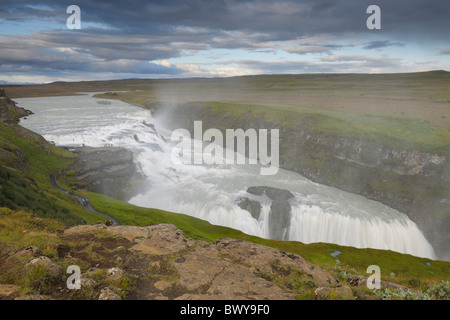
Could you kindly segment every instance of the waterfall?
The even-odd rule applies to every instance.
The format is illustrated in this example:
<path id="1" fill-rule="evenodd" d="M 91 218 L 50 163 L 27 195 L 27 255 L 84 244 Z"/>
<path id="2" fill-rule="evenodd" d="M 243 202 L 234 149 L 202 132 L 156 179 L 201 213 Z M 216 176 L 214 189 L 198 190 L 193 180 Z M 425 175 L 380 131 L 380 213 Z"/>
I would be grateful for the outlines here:
<path id="1" fill-rule="evenodd" d="M 261 176 L 259 165 L 242 164 L 236 165 L 175 164 L 171 162 L 171 155 L 174 145 L 166 137 L 171 135 L 146 110 L 115 100 L 108 104 L 99 104 L 91 95 L 17 99 L 18 105 L 35 112 L 20 124 L 40 134 L 59 145 L 85 145 L 100 147 L 107 143 L 127 148 L 134 152 L 135 159 L 154 187 L 145 194 L 135 196 L 129 203 L 144 207 L 156 208 L 190 215 L 208 221 L 213 224 L 234 228 L 258 237 L 300 241 L 304 243 L 325 242 L 354 247 L 384 249 L 434 259 L 435 255 L 433 249 L 415 223 L 410 220 L 407 215 L 382 204 L 341 190 L 312 182 L 296 173 L 280 169 L 275 176 Z M 257 195 L 247 193 L 248 188 L 254 186 L 265 186 L 290 192 L 293 197 L 275 203 L 264 194 Z M 238 205 L 237 201 L 243 198 L 258 202 L 260 207 L 258 214 L 249 212 Z M 279 225 L 279 230 L 274 230 L 274 224 Z"/>
<path id="2" fill-rule="evenodd" d="M 333 243 L 346 246 L 351 246 L 359 248 L 371 248 L 389 250 L 400 252 L 433 259 L 435 255 L 432 247 L 425 238 L 415 223 L 405 217 L 390 220 L 386 221 L 378 217 L 368 218 L 364 216 L 360 217 L 354 217 L 333 212 L 326 212 L 318 206 L 298 205 L 293 208 L 290 226 L 289 239 L 299 241 L 305 243 L 322 242 Z"/>

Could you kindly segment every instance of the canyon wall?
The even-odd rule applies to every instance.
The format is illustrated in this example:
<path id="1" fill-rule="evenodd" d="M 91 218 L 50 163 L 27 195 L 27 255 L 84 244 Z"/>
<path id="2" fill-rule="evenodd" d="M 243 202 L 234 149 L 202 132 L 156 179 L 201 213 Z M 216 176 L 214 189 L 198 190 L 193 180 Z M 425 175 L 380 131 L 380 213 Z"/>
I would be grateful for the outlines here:
<path id="1" fill-rule="evenodd" d="M 193 134 L 193 121 L 198 120 L 203 121 L 203 129 L 216 128 L 225 133 L 225 129 L 279 129 L 280 145 L 280 168 L 296 172 L 313 181 L 338 188 L 385 204 L 408 215 L 410 219 L 416 223 L 433 246 L 440 260 L 450 260 L 450 250 L 447 245 L 450 241 L 450 151 L 446 154 L 438 154 L 419 151 L 413 147 L 401 148 L 393 148 L 371 139 L 356 137 L 350 137 L 324 132 L 318 132 L 303 122 L 296 126 L 286 127 L 276 121 L 268 119 L 263 114 L 257 115 L 248 112 L 235 117 L 229 113 L 224 116 L 202 103 L 193 103 L 171 108 L 169 113 L 162 105 L 154 107 L 155 117 L 162 113 L 169 129 L 186 128 Z"/>

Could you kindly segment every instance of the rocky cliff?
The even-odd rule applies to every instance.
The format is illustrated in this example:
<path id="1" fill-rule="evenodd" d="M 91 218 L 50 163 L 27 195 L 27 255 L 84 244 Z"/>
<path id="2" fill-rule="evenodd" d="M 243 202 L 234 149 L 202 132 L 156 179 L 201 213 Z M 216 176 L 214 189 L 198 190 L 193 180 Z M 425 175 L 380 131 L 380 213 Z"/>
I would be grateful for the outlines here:
<path id="1" fill-rule="evenodd" d="M 131 196 L 146 190 L 146 180 L 133 159 L 133 153 L 126 149 L 118 147 L 101 147 L 99 148 L 85 147 L 72 149 L 72 151 L 78 156 L 77 161 L 72 168 L 76 171 L 76 177 L 89 191 L 101 193 L 120 200 L 129 200 Z"/>
<path id="2" fill-rule="evenodd" d="M 6 96 L 6 93 L 4 89 L 0 89 L 0 122 L 13 122 L 17 123 L 19 120 L 19 118 L 32 114 L 32 112 L 16 106 L 16 103 Z"/>
<path id="3" fill-rule="evenodd" d="M 221 115 L 201 103 L 193 103 L 171 108 L 169 113 L 163 105 L 155 105 L 155 117 L 160 112 L 168 120 L 165 124 L 171 128 L 185 128 L 193 132 L 193 120 L 202 120 L 204 128 L 217 128 L 225 134 L 225 129 L 251 128 L 280 129 L 280 168 L 296 172 L 313 181 L 338 188 L 385 204 L 406 214 L 416 223 L 433 246 L 439 258 L 450 260 L 450 250 L 447 245 L 450 241 L 450 150 L 446 155 L 420 151 L 411 146 L 394 148 L 365 137 L 349 137 L 336 133 L 320 132 L 306 122 L 293 126 L 284 126 L 275 120 L 268 119 L 264 114 L 241 113 L 238 117 L 223 110 L 226 115 Z"/>

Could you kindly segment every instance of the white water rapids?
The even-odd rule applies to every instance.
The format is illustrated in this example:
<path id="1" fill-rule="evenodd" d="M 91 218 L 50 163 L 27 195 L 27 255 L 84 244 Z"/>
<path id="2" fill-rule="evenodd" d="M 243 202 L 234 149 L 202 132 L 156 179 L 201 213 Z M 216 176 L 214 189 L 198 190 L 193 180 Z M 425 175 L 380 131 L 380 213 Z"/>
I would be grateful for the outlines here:
<path id="1" fill-rule="evenodd" d="M 253 196 L 264 203 L 258 220 L 236 204 L 236 200 L 244 196 L 248 197 L 247 188 L 253 186 L 265 186 L 288 190 L 296 197 L 289 200 L 291 211 L 289 226 L 285 232 L 285 239 L 300 241 L 304 243 L 325 242 L 361 248 L 386 249 L 432 259 L 436 257 L 432 247 L 415 224 L 405 214 L 380 203 L 330 187 L 314 183 L 296 173 L 280 169 L 275 176 L 261 176 L 258 165 L 214 165 L 174 164 L 170 159 L 175 143 L 170 142 L 170 132 L 161 128 L 148 111 L 119 101 L 95 99 L 90 94 L 77 96 L 15 99 L 19 106 L 35 113 L 20 121 L 21 125 L 42 135 L 48 140 L 62 146 L 88 146 L 99 147 L 110 144 L 127 148 L 134 152 L 135 158 L 153 186 L 146 194 L 136 196 L 129 202 L 135 205 L 182 213 L 206 220 L 213 224 L 231 227 L 256 236 L 268 238 L 270 199 L 259 196 Z"/>

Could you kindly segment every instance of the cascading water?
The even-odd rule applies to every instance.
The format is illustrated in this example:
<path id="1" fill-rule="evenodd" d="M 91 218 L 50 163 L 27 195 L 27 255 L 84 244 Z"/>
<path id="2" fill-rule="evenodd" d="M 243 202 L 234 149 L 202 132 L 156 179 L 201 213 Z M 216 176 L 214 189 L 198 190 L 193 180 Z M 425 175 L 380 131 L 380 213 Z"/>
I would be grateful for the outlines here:
<path id="1" fill-rule="evenodd" d="M 406 215 L 380 203 L 330 187 L 311 182 L 298 174 L 280 169 L 275 176 L 261 176 L 259 165 L 216 165 L 174 164 L 170 159 L 175 144 L 170 141 L 170 132 L 161 128 L 148 111 L 119 101 L 101 103 L 90 94 L 77 96 L 15 99 L 19 105 L 36 113 L 21 121 L 21 125 L 41 134 L 49 141 L 54 141 L 57 145 L 102 147 L 106 144 L 125 147 L 134 152 L 135 158 L 153 186 L 146 194 L 137 195 L 130 200 L 132 204 L 188 214 L 208 221 L 213 224 L 231 227 L 253 235 L 268 238 L 274 234 L 270 224 L 277 212 L 272 212 L 271 207 L 274 201 L 265 195 L 254 195 L 247 192 L 248 188 L 254 186 L 264 186 L 288 191 L 294 196 L 288 200 L 289 213 L 284 215 L 286 229 L 274 231 L 279 238 L 307 243 L 325 242 L 362 248 L 386 249 L 434 259 L 435 255 L 433 249 L 416 225 Z M 256 217 L 238 204 L 238 199 L 247 198 L 260 204 L 260 213 Z"/>

